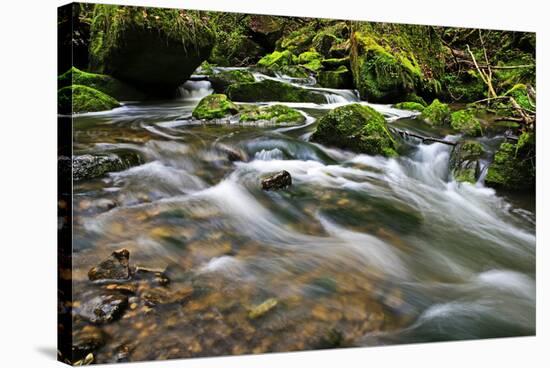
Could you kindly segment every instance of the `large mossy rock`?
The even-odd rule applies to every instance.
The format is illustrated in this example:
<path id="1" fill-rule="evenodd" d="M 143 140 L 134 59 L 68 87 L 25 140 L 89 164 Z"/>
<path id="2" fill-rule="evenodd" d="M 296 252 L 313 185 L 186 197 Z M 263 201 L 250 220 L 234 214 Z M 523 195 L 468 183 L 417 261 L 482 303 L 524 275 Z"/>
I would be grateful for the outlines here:
<path id="1" fill-rule="evenodd" d="M 226 93 L 226 90 L 230 85 L 240 83 L 248 83 L 256 81 L 253 74 L 247 70 L 236 69 L 234 70 L 224 70 L 218 73 L 212 73 L 208 78 L 211 83 L 213 88 L 216 93 Z"/>
<path id="2" fill-rule="evenodd" d="M 239 109 L 233 102 L 229 100 L 227 96 L 223 94 L 212 94 L 201 99 L 199 103 L 195 108 L 192 113 L 192 117 L 199 119 L 217 119 L 221 118 L 238 113 Z"/>
<path id="3" fill-rule="evenodd" d="M 284 105 L 273 105 L 259 108 L 255 107 L 245 112 L 241 113 L 240 120 L 242 122 L 246 122 L 267 121 L 271 123 L 278 124 L 286 123 L 299 124 L 305 122 L 305 117 L 298 111 Z"/>
<path id="4" fill-rule="evenodd" d="M 284 25 L 284 18 L 266 15 L 250 15 L 248 18 L 247 26 L 251 34 L 251 37 L 266 50 L 273 51 L 275 48 L 277 40 L 283 35 Z"/>
<path id="5" fill-rule="evenodd" d="M 386 26 L 369 23 L 363 23 L 351 36 L 351 63 L 355 86 L 359 91 L 362 98 L 370 102 L 391 103 L 408 100 L 407 96 L 414 93 L 421 96 L 434 95 L 440 93 L 440 84 L 436 78 L 443 74 L 444 65 L 441 41 L 426 27 L 407 25 L 396 25 Z"/>
<path id="6" fill-rule="evenodd" d="M 424 108 L 420 116 L 425 122 L 433 126 L 440 126 L 444 125 L 448 123 L 451 115 L 450 109 L 447 104 L 441 102 L 436 98 L 430 105 Z"/>
<path id="7" fill-rule="evenodd" d="M 484 152 L 482 145 L 478 142 L 472 141 L 465 141 L 457 144 L 452 151 L 450 162 L 450 170 L 454 179 L 459 182 L 463 182 L 476 183 L 480 173 L 480 166 L 479 159 L 483 156 Z"/>
<path id="8" fill-rule="evenodd" d="M 230 86 L 227 90 L 227 94 L 230 99 L 234 101 L 245 102 L 268 102 L 272 101 L 285 102 L 299 102 L 326 103 L 326 99 L 322 94 L 308 89 L 297 87 L 287 83 L 267 79 L 259 82 L 235 84 Z"/>
<path id="9" fill-rule="evenodd" d="M 532 133 L 523 133 L 516 144 L 508 142 L 502 143 L 495 155 L 493 161 L 489 166 L 487 174 L 485 178 L 485 184 L 490 187 L 508 190 L 529 190 L 535 188 L 535 156 L 536 152 L 535 145 L 535 135 Z"/>
<path id="10" fill-rule="evenodd" d="M 174 94 L 177 89 L 209 55 L 214 44 L 215 36 L 197 12 L 180 10 L 145 7 L 106 5 L 95 5 L 91 30 L 91 39 L 90 52 L 92 69 L 98 72 L 108 74 L 133 85 L 154 96 L 169 96 Z"/>
<path id="11" fill-rule="evenodd" d="M 385 119 L 381 114 L 370 107 L 358 104 L 351 104 L 345 106 L 339 107 L 332 110 L 320 119 L 316 130 L 311 138 L 312 141 L 358 152 L 373 155 L 396 156 L 396 144 L 391 134 L 388 129 Z"/>
<path id="12" fill-rule="evenodd" d="M 298 57 L 298 63 L 303 66 L 307 69 L 316 72 L 323 68 L 321 63 L 323 58 L 318 52 L 314 51 L 306 51 L 308 52 L 301 53 Z"/>
<path id="13" fill-rule="evenodd" d="M 112 97 L 100 91 L 93 88 L 81 85 L 72 85 L 59 89 L 58 94 L 58 111 L 63 114 L 91 112 L 110 110 L 121 106 L 119 102 Z"/>
<path id="14" fill-rule="evenodd" d="M 119 100 L 141 100 L 146 96 L 131 86 L 112 77 L 107 75 L 86 72 L 82 71 L 75 67 L 71 67 L 70 69 L 58 77 L 58 85 L 60 89 L 71 85 L 83 85 L 100 91 Z"/>
<path id="15" fill-rule="evenodd" d="M 480 122 L 475 116 L 474 111 L 470 109 L 465 109 L 463 110 L 456 111 L 451 114 L 450 122 L 451 126 L 454 130 L 462 133 L 468 136 L 479 136 L 482 134 L 482 130 Z"/>
<path id="16" fill-rule="evenodd" d="M 334 70 L 320 71 L 317 76 L 317 80 L 319 84 L 323 87 L 327 88 L 340 89 L 345 89 L 352 88 L 353 84 L 352 76 L 348 68 L 344 66 L 340 66 L 338 69 Z"/>

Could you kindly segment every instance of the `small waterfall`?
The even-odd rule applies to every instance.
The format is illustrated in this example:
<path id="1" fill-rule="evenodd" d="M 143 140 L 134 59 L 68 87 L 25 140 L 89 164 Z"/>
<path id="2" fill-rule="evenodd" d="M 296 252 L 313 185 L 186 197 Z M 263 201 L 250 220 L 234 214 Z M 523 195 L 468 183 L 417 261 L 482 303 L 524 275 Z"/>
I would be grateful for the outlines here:
<path id="1" fill-rule="evenodd" d="M 210 81 L 197 81 L 187 80 L 183 85 L 178 88 L 178 92 L 183 100 L 192 101 L 197 101 L 213 93 L 213 90 Z"/>

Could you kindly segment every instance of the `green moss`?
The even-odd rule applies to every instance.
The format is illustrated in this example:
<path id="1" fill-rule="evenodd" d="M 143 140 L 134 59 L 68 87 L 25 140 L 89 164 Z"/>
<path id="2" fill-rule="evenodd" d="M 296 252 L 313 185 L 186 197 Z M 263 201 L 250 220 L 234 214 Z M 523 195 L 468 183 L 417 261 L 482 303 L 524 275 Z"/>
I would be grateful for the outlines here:
<path id="1" fill-rule="evenodd" d="M 290 84 L 267 79 L 259 82 L 234 84 L 227 89 L 227 93 L 230 99 L 234 101 L 247 102 L 269 102 L 273 101 L 286 102 L 303 102 L 326 103 L 326 99 L 322 94 L 306 89 L 294 86 Z"/>
<path id="2" fill-rule="evenodd" d="M 499 149 L 495 154 L 493 161 L 489 166 L 485 180 L 485 184 L 491 187 L 510 190 L 525 190 L 534 189 L 535 183 L 535 141 L 533 133 L 523 133 L 516 144 L 506 142 L 502 143 Z"/>
<path id="3" fill-rule="evenodd" d="M 312 51 L 306 51 L 308 52 L 301 53 L 298 57 L 298 63 L 308 69 L 314 72 L 315 72 L 319 71 L 322 67 L 322 57 L 318 52 Z"/>
<path id="4" fill-rule="evenodd" d="M 449 120 L 451 114 L 448 105 L 440 102 L 437 98 L 431 104 L 422 111 L 420 118 L 430 125 L 439 126 L 446 124 Z"/>
<path id="5" fill-rule="evenodd" d="M 455 130 L 460 132 L 466 135 L 473 136 L 479 136 L 482 134 L 482 130 L 481 125 L 479 121 L 475 116 L 474 111 L 470 109 L 465 109 L 451 113 L 451 127 Z"/>
<path id="6" fill-rule="evenodd" d="M 280 52 L 275 50 L 273 53 L 266 55 L 258 61 L 257 66 L 269 69 L 274 70 L 283 66 L 295 65 L 298 61 L 298 58 L 288 50 Z"/>
<path id="7" fill-rule="evenodd" d="M 306 51 L 310 49 L 312 41 L 315 36 L 315 31 L 311 25 L 306 25 L 306 26 L 292 32 L 288 35 L 280 39 L 277 43 L 277 50 L 280 51 L 287 50 L 297 55 Z"/>
<path id="8" fill-rule="evenodd" d="M 420 103 L 416 102 L 402 102 L 394 105 L 393 106 L 393 107 L 399 109 L 415 111 L 422 112 L 425 108 L 425 106 Z"/>
<path id="9" fill-rule="evenodd" d="M 450 163 L 450 170 L 454 178 L 458 182 L 468 182 L 474 184 L 476 183 L 480 173 L 480 166 L 479 161 L 484 153 L 483 147 L 479 142 L 473 141 L 464 141 L 466 142 L 461 142 L 455 146 L 451 154 Z"/>
<path id="10" fill-rule="evenodd" d="M 524 84 L 516 84 L 509 90 L 504 95 L 513 97 L 516 102 L 524 109 L 533 111 L 535 108 L 531 101 L 528 93 L 527 88 Z"/>
<path id="11" fill-rule="evenodd" d="M 82 71 L 73 66 L 72 68 L 58 77 L 58 85 L 60 88 L 72 85 L 82 85 L 90 87 L 105 93 L 119 100 L 139 100 L 144 99 L 145 95 L 127 84 L 107 75 L 91 73 Z"/>
<path id="12" fill-rule="evenodd" d="M 370 107 L 358 104 L 350 104 L 332 110 L 320 119 L 316 130 L 310 140 L 331 146 L 334 146 L 354 151 L 373 155 L 394 156 L 397 154 L 395 150 L 395 142 L 388 130 L 386 122 L 382 115 Z"/>
<path id="13" fill-rule="evenodd" d="M 345 89 L 353 87 L 352 75 L 346 66 L 340 66 L 337 70 L 323 71 L 319 71 L 317 78 L 318 83 L 323 87 L 328 88 L 341 89 Z"/>
<path id="14" fill-rule="evenodd" d="M 238 112 L 238 108 L 233 102 L 228 99 L 226 95 L 220 94 L 213 94 L 203 98 L 195 108 L 192 114 L 193 117 L 199 119 L 217 119 L 225 117 L 229 115 L 235 114 Z"/>
<path id="15" fill-rule="evenodd" d="M 227 88 L 232 84 L 241 83 L 247 83 L 256 81 L 253 74 L 247 70 L 234 69 L 236 70 L 225 70 L 218 73 L 212 73 L 209 78 L 209 82 L 210 81 L 215 91 L 219 93 L 225 93 Z"/>
<path id="16" fill-rule="evenodd" d="M 289 107 L 282 105 L 273 105 L 265 107 L 257 108 L 241 114 L 240 119 L 241 122 L 259 121 L 268 121 L 274 123 L 302 123 L 305 121 L 305 117 L 298 111 Z"/>
<path id="17" fill-rule="evenodd" d="M 58 92 L 58 108 L 59 112 L 67 114 L 72 112 L 73 113 L 94 112 L 108 110 L 121 106 L 119 102 L 110 96 L 102 92 L 90 87 L 81 85 L 73 85 L 71 86 L 63 87 Z"/>
<path id="18" fill-rule="evenodd" d="M 324 68 L 328 70 L 335 70 L 339 68 L 341 66 L 350 67 L 350 58 L 348 57 L 345 57 L 341 58 L 331 58 L 322 60 L 321 63 Z"/>

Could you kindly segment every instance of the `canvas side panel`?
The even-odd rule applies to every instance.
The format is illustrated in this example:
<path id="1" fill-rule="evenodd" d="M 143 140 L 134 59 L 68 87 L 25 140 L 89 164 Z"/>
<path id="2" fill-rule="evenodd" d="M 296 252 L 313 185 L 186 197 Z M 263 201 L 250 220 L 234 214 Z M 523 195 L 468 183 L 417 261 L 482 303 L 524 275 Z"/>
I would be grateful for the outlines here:
<path id="1" fill-rule="evenodd" d="M 71 311 L 72 299 L 72 119 L 69 111 L 68 115 L 61 106 L 72 106 L 72 95 L 68 95 L 69 102 L 58 100 L 58 125 L 57 129 L 58 137 L 58 220 L 58 360 L 69 364 L 74 361 L 72 355 L 72 315 Z M 58 8 L 58 75 L 71 68 L 73 60 L 72 42 L 73 22 L 73 9 L 76 4 L 69 4 Z"/>

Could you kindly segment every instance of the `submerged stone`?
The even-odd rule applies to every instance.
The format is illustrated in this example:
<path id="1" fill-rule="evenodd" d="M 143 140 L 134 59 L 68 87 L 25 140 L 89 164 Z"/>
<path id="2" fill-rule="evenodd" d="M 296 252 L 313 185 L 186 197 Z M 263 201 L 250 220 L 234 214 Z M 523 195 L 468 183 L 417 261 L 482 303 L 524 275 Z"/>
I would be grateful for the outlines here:
<path id="1" fill-rule="evenodd" d="M 112 322 L 121 317 L 128 305 L 128 298 L 126 295 L 118 294 L 105 295 L 97 296 L 86 302 L 82 306 L 79 311 L 80 316 L 95 324 L 104 324 Z"/>
<path id="2" fill-rule="evenodd" d="M 248 154 L 243 150 L 237 147 L 236 147 L 221 143 L 216 143 L 214 147 L 216 147 L 214 148 L 227 156 L 228 160 L 232 162 L 239 161 L 245 162 L 249 160 Z"/>
<path id="3" fill-rule="evenodd" d="M 213 94 L 203 98 L 195 108 L 192 113 L 192 117 L 199 119 L 217 119 L 238 113 L 238 108 L 226 95 L 222 94 Z"/>
<path id="4" fill-rule="evenodd" d="M 129 264 L 129 251 L 126 249 L 120 249 L 112 253 L 110 257 L 88 271 L 88 276 L 91 281 L 102 280 L 129 280 L 131 275 Z"/>
<path id="5" fill-rule="evenodd" d="M 131 152 L 129 152 L 122 154 L 87 154 L 73 157 L 72 163 L 73 167 L 73 179 L 78 181 L 79 180 L 101 177 L 110 172 L 115 172 L 125 170 L 140 163 L 141 159 L 138 155 Z"/>
<path id="6" fill-rule="evenodd" d="M 248 316 L 251 319 L 255 319 L 259 318 L 263 316 L 276 307 L 278 303 L 277 299 L 273 298 L 269 298 L 271 299 L 268 299 L 262 303 L 254 307 L 249 311 Z"/>
<path id="7" fill-rule="evenodd" d="M 263 190 L 275 190 L 284 189 L 292 185 L 292 179 L 290 174 L 285 170 L 267 177 L 261 180 L 261 185 Z"/>
<path id="8" fill-rule="evenodd" d="M 73 333 L 73 337 L 72 348 L 73 358 L 78 360 L 83 358 L 90 353 L 102 347 L 105 343 L 105 335 L 101 328 L 93 325 L 87 325 Z"/>
<path id="9" fill-rule="evenodd" d="M 468 182 L 474 184 L 479 177 L 480 171 L 480 166 L 479 159 L 483 156 L 484 152 L 482 145 L 480 143 L 473 141 L 465 141 L 457 144 L 454 148 L 451 154 L 450 163 L 451 175 L 452 173 L 454 179 L 458 182 Z"/>
<path id="10" fill-rule="evenodd" d="M 309 102 L 321 104 L 326 103 L 326 97 L 320 93 L 310 90 L 292 85 L 287 83 L 267 79 L 259 82 L 235 84 L 230 86 L 227 91 L 227 94 L 231 100 L 242 102 L 269 102 L 273 101 L 284 102 Z"/>
<path id="11" fill-rule="evenodd" d="M 332 110 L 320 119 L 316 130 L 311 137 L 311 141 L 371 155 L 396 156 L 396 144 L 388 129 L 385 119 L 380 113 L 368 106 L 357 104 L 350 104 Z"/>

